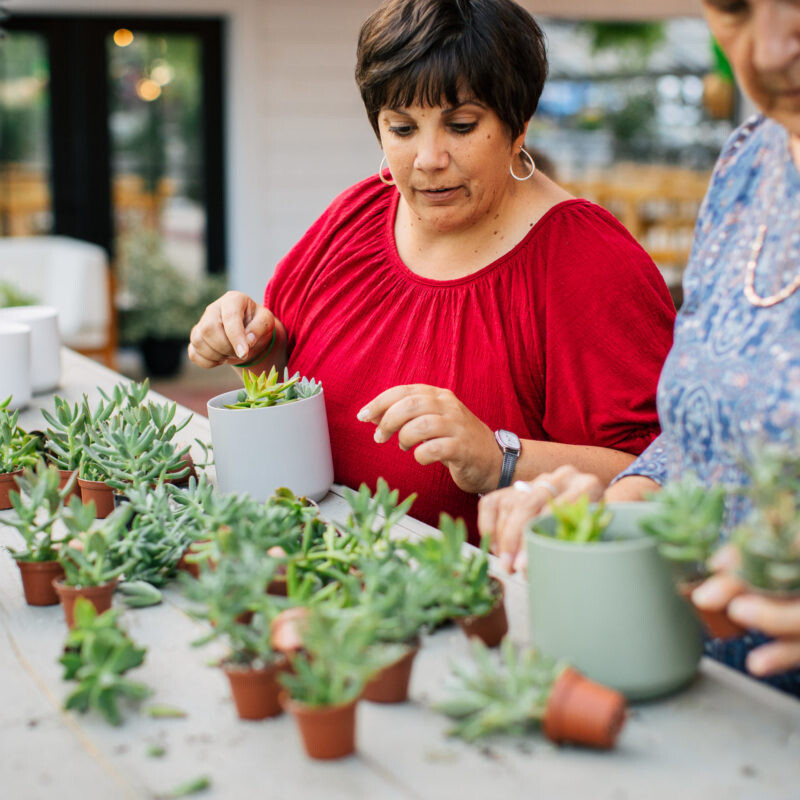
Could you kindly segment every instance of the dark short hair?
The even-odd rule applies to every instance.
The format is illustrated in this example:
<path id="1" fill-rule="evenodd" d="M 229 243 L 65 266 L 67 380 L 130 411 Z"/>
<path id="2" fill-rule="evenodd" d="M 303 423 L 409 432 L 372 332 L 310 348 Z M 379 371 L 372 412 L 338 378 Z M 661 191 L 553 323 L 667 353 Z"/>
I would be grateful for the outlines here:
<path id="1" fill-rule="evenodd" d="M 493 109 L 515 139 L 536 110 L 547 73 L 547 60 L 543 33 L 531 15 L 512 0 L 387 0 L 362 24 L 357 49 L 356 78 L 370 123 L 379 137 L 378 114 L 383 107 L 400 108 L 416 104 L 436 106 L 444 99 L 453 105 L 471 96 Z"/>

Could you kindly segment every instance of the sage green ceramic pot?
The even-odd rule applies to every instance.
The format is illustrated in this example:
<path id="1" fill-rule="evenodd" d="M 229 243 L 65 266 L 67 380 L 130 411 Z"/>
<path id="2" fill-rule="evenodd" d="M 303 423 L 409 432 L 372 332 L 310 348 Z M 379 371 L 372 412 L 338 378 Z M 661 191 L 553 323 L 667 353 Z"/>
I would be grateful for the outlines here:
<path id="1" fill-rule="evenodd" d="M 657 553 L 655 541 L 640 532 L 637 519 L 654 511 L 651 502 L 608 504 L 614 516 L 602 541 L 580 544 L 556 540 L 547 535 L 555 530 L 555 520 L 550 514 L 533 520 L 527 535 L 530 608 L 529 615 L 532 643 L 548 655 L 562 657 L 591 679 L 621 691 L 631 700 L 649 699 L 676 690 L 694 677 L 702 651 L 701 628 L 690 606 L 677 595 L 669 570 Z"/>

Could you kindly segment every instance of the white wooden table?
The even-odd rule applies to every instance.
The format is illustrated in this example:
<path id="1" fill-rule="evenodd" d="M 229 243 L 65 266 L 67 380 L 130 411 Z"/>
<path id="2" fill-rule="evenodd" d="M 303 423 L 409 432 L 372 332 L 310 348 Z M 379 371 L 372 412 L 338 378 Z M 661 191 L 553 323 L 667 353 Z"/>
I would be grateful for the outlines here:
<path id="1" fill-rule="evenodd" d="M 466 654 L 465 637 L 455 628 L 427 638 L 414 667 L 410 704 L 394 707 L 360 703 L 358 714 L 358 755 L 336 762 L 313 762 L 304 755 L 292 718 L 285 716 L 261 722 L 244 722 L 237 719 L 223 674 L 208 664 L 216 655 L 213 647 L 198 650 L 189 645 L 204 629 L 186 614 L 180 595 L 167 589 L 163 605 L 125 612 L 121 620 L 136 642 L 148 647 L 145 665 L 130 674 L 156 690 L 150 701 L 180 706 L 189 715 L 183 719 L 152 719 L 130 709 L 122 726 L 114 728 L 95 715 L 77 715 L 60 710 L 70 686 L 62 681 L 58 660 L 66 631 L 60 607 L 33 608 L 24 603 L 17 568 L 6 551 L 0 554 L 0 800 L 159 798 L 180 781 L 207 774 L 213 786 L 200 796 L 228 800 L 243 798 L 313 798 L 385 800 L 419 798 L 558 798 L 584 800 L 751 798 L 800 798 L 800 703 L 704 658 L 698 678 L 689 689 L 666 700 L 635 706 L 615 752 L 603 753 L 553 746 L 538 734 L 472 746 L 447 738 L 448 720 L 428 708 L 440 695 L 449 660 Z M 69 351 L 64 351 L 61 396 L 73 399 L 113 385 L 120 376 Z M 516 577 L 505 581 L 512 636 L 519 641 L 527 639 L 525 582 Z M 38 406 L 51 404 L 51 395 L 38 396 L 20 420 L 25 428 L 42 427 Z M 337 488 L 321 504 L 323 513 L 335 519 L 346 508 Z M 400 527 L 410 536 L 424 535 L 432 529 L 408 518 Z M 207 420 L 195 417 L 190 425 L 190 434 L 208 440 Z M 0 513 L 0 544 L 13 542 L 18 533 L 3 524 Z M 147 756 L 148 746 L 158 743 L 167 751 L 161 759 Z"/>

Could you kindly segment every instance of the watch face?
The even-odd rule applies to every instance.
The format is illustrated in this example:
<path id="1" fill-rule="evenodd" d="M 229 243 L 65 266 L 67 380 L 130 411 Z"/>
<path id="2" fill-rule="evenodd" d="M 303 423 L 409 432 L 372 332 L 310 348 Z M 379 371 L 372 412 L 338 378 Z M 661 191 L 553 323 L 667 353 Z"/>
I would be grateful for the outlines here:
<path id="1" fill-rule="evenodd" d="M 514 433 L 506 430 L 501 429 L 495 432 L 496 439 L 498 443 L 503 449 L 518 450 L 520 449 L 520 441 L 518 436 Z"/>

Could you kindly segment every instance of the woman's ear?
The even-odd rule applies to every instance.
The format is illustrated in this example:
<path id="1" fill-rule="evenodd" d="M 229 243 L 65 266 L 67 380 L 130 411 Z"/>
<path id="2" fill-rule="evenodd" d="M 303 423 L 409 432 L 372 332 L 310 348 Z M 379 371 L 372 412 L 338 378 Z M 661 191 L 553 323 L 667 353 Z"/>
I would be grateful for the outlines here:
<path id="1" fill-rule="evenodd" d="M 517 155 L 519 152 L 520 148 L 524 146 L 527 134 L 529 123 L 529 121 L 525 123 L 525 124 L 521 133 L 513 140 L 512 145 L 512 154 Z"/>

